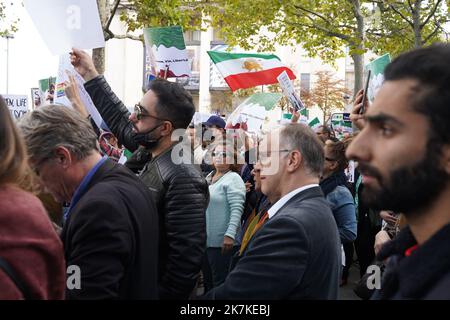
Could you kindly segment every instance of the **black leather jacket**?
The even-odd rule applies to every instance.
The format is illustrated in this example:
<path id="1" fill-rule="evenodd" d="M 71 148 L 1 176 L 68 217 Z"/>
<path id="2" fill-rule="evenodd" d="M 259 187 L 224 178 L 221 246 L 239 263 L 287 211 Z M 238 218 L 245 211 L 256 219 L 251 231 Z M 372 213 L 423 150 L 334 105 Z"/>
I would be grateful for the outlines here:
<path id="1" fill-rule="evenodd" d="M 171 160 L 172 147 L 155 158 L 148 161 L 140 173 L 140 178 L 150 190 L 157 205 L 160 220 L 159 280 L 160 299 L 187 299 L 194 288 L 201 268 L 202 260 L 206 246 L 205 212 L 209 201 L 208 185 L 198 169 L 193 164 L 174 164 Z M 129 113 L 125 106 L 113 92 L 103 76 L 99 76 L 85 84 L 86 89 L 104 120 L 108 126 L 116 136 L 121 144 L 131 151 L 136 151 L 139 146 L 133 139 L 135 134 L 132 130 L 132 126 L 128 119 Z"/>

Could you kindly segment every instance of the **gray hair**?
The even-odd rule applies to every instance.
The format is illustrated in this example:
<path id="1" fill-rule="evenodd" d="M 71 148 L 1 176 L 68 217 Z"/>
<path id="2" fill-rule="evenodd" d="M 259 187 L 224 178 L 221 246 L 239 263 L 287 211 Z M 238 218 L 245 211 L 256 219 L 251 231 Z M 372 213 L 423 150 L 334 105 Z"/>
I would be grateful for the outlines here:
<path id="1" fill-rule="evenodd" d="M 84 118 L 76 111 L 70 108 L 59 105 L 50 105 L 41 107 L 32 112 L 27 114 L 20 120 L 18 124 L 26 143 L 30 158 L 34 161 L 42 161 L 53 157 L 53 153 L 56 148 L 62 146 L 68 149 L 78 160 L 82 160 L 92 153 L 93 150 L 98 150 L 98 145 L 97 136 L 88 120 Z"/>
<path id="2" fill-rule="evenodd" d="M 322 175 L 324 164 L 324 155 L 323 144 L 311 128 L 303 124 L 295 123 L 287 124 L 281 127 L 280 132 L 280 141 L 282 141 L 285 147 L 290 150 L 299 150 L 305 162 L 305 166 L 311 175 L 318 176 Z"/>

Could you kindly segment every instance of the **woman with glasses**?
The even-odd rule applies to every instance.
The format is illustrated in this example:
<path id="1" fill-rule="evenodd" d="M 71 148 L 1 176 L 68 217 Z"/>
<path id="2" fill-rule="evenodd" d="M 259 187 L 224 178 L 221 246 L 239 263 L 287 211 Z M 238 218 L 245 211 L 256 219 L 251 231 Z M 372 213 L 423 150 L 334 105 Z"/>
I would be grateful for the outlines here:
<path id="1" fill-rule="evenodd" d="M 19 188 L 19 185 L 25 185 L 24 180 L 28 170 L 27 157 L 24 143 L 10 115 L 7 106 L 0 95 L 0 234 L 0 300 L 7 299 L 63 299 L 66 281 L 65 265 L 62 244 L 52 225 L 48 216 L 41 202 L 33 195 Z"/>
<path id="2" fill-rule="evenodd" d="M 217 142 L 212 154 L 212 159 L 214 167 L 214 171 L 209 174 L 207 178 L 209 185 L 210 200 L 206 213 L 207 241 L 206 259 L 204 268 L 205 284 L 205 291 L 210 289 L 223 283 L 228 273 L 232 256 L 237 250 L 237 245 L 235 241 L 239 226 L 244 206 L 246 190 L 244 183 L 238 173 L 240 168 L 237 153 L 232 143 Z M 209 270 L 211 278 L 209 279 Z"/>
<path id="3" fill-rule="evenodd" d="M 325 196 L 331 207 L 334 217 L 336 221 L 342 246 L 355 241 L 357 234 L 357 224 L 355 210 L 354 200 L 350 190 L 344 170 L 348 167 L 348 162 L 345 156 L 346 146 L 343 142 L 339 141 L 335 142 L 327 140 L 324 147 L 325 159 L 323 175 L 320 185 Z M 343 286 L 345 283 L 341 283 Z"/>

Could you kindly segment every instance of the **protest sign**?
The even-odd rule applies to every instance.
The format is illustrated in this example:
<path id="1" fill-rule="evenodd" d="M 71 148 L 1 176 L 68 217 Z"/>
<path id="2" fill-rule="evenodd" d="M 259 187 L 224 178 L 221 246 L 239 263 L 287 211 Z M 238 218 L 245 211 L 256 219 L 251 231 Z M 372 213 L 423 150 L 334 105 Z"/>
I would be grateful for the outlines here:
<path id="1" fill-rule="evenodd" d="M 352 134 L 353 132 L 352 123 L 350 119 L 350 113 L 334 113 L 331 117 L 331 127 L 335 134 L 335 138 L 341 139 L 347 134 Z"/>
<path id="2" fill-rule="evenodd" d="M 348 166 L 345 170 L 345 175 L 347 176 L 348 182 L 353 183 L 355 182 L 355 162 L 352 160 L 350 160 Z"/>
<path id="3" fill-rule="evenodd" d="M 144 37 L 148 55 L 146 58 L 151 66 L 148 71 L 149 74 L 164 78 L 183 77 L 189 77 L 191 73 L 190 66 L 182 30 L 181 26 L 175 26 L 171 27 L 151 28 L 144 29 Z"/>
<path id="4" fill-rule="evenodd" d="M 278 93 L 256 93 L 247 99 L 232 112 L 228 119 L 228 125 L 234 127 L 238 124 L 240 124 L 240 128 L 251 133 L 257 133 L 260 131 L 261 127 L 266 119 L 267 111 L 272 110 L 281 98 L 283 96 Z"/>
<path id="5" fill-rule="evenodd" d="M 286 71 L 283 71 L 277 78 L 277 79 L 284 94 L 292 105 L 296 111 L 300 111 L 304 109 L 306 109 L 305 108 L 301 100 L 295 92 L 295 90 L 291 80 L 290 80 L 289 76 Z"/>
<path id="6" fill-rule="evenodd" d="M 81 101 L 84 105 L 94 121 L 98 128 L 106 129 L 110 131 L 107 127 L 102 118 L 84 87 L 84 80 L 76 71 L 72 65 L 70 61 L 70 54 L 65 54 L 60 56 L 59 68 L 58 69 L 58 74 L 56 82 L 56 86 L 55 103 L 60 104 L 67 106 L 71 106 L 71 104 L 65 93 L 65 82 L 69 80 L 67 73 L 68 72 L 73 75 L 78 86 L 79 91 L 80 95 Z"/>
<path id="7" fill-rule="evenodd" d="M 34 110 L 39 107 L 41 106 L 42 102 L 41 92 L 39 88 L 31 88 L 31 94 L 32 110 Z"/>
<path id="8" fill-rule="evenodd" d="M 24 4 L 36 28 L 53 55 L 59 55 L 71 51 L 73 47 L 84 49 L 91 49 L 105 46 L 105 42 L 103 32 L 100 21 L 99 13 L 96 0 L 24 0 Z"/>
<path id="9" fill-rule="evenodd" d="M 366 65 L 365 70 L 366 75 L 370 69 L 371 73 L 371 76 L 369 81 L 368 96 L 369 101 L 371 102 L 380 88 L 384 81 L 384 70 L 386 66 L 390 63 L 391 59 L 389 54 L 385 54 Z"/>
<path id="10" fill-rule="evenodd" d="M 11 115 L 12 118 L 16 120 L 20 119 L 20 118 L 28 112 L 28 97 L 25 95 L 3 95 L 3 99 L 4 98 Z"/>
<path id="11" fill-rule="evenodd" d="M 48 78 L 39 80 L 39 85 L 40 105 L 38 106 L 42 106 L 55 103 L 54 102 L 54 97 L 55 87 L 56 77 L 50 77 Z"/>

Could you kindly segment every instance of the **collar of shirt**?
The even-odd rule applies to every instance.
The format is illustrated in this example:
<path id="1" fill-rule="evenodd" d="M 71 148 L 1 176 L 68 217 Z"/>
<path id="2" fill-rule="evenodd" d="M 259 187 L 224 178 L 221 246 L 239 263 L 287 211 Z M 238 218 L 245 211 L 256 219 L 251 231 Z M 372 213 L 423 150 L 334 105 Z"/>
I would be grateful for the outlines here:
<path id="1" fill-rule="evenodd" d="M 108 156 L 104 156 L 101 160 L 99 160 L 93 168 L 87 173 L 74 193 L 74 194 L 71 201 L 69 209 L 67 211 L 64 216 L 64 221 L 67 221 L 68 218 L 72 209 L 80 199 L 81 195 L 84 191 L 89 183 L 96 172 L 101 166 L 108 158 Z"/>
<path id="2" fill-rule="evenodd" d="M 269 219 L 276 215 L 277 212 L 292 198 L 299 193 L 308 189 L 315 187 L 319 187 L 319 185 L 317 184 L 311 184 L 299 188 L 292 191 L 284 196 L 280 199 L 274 204 L 272 206 L 268 211 Z"/>

